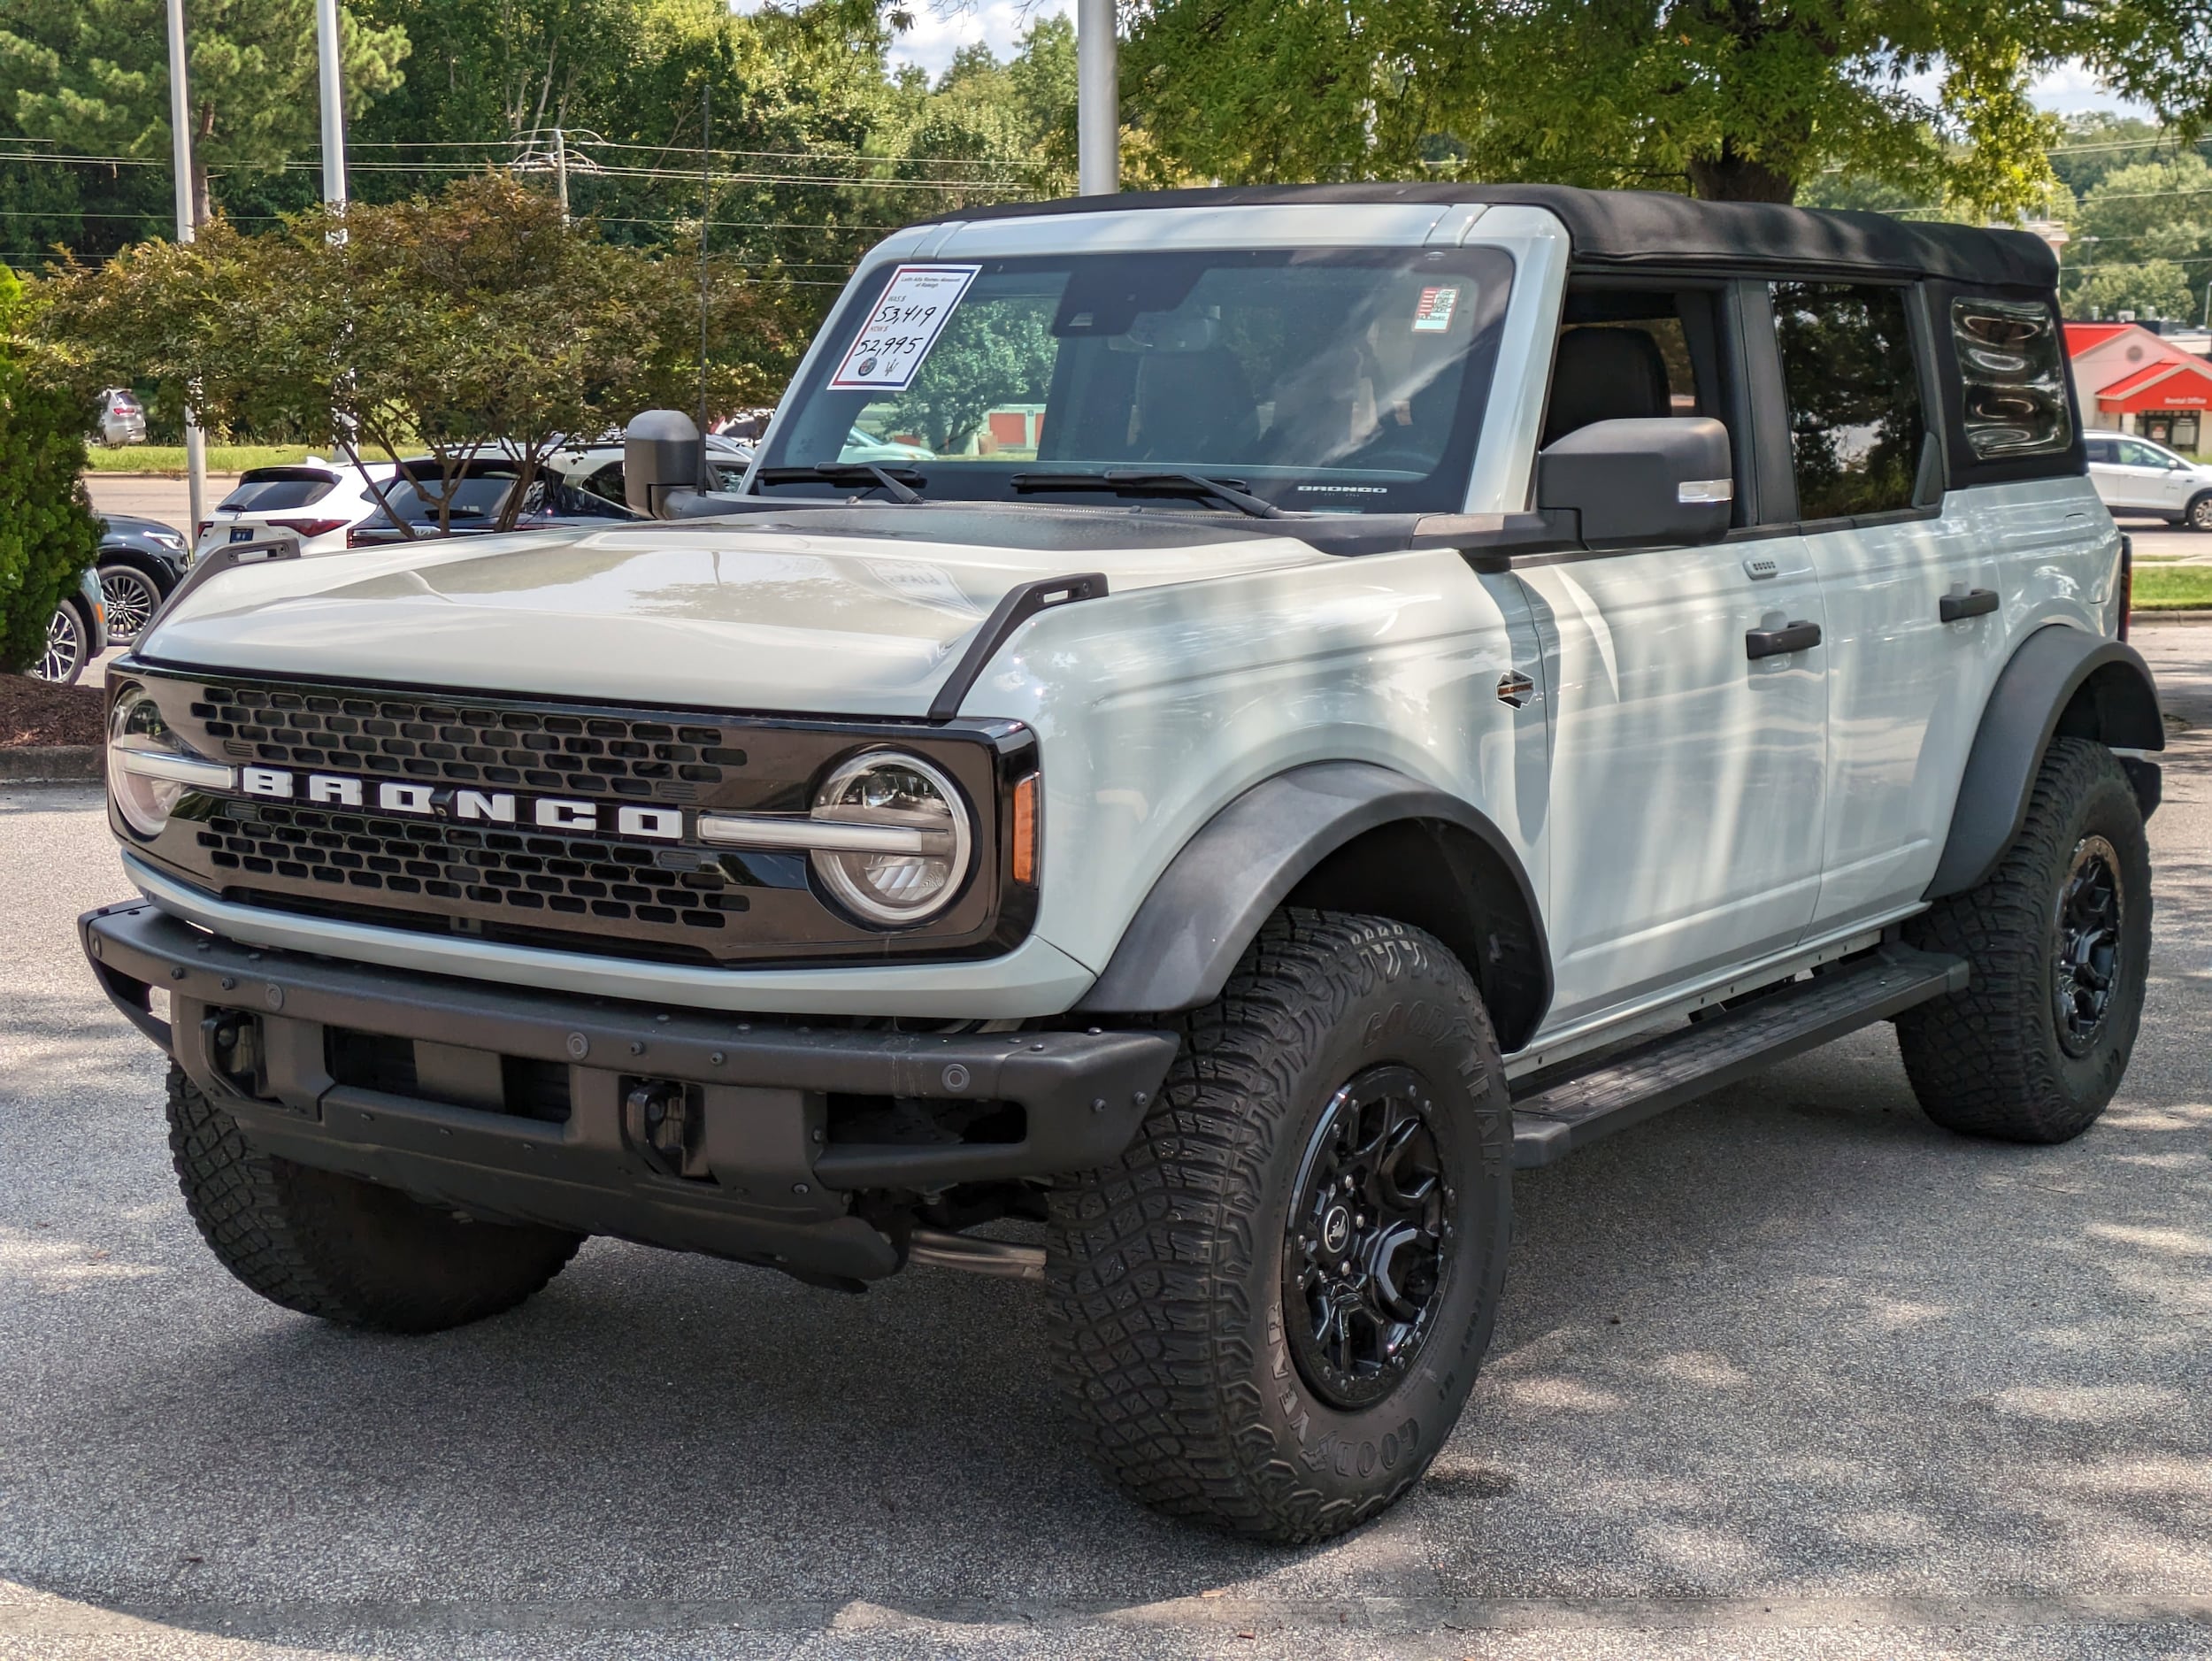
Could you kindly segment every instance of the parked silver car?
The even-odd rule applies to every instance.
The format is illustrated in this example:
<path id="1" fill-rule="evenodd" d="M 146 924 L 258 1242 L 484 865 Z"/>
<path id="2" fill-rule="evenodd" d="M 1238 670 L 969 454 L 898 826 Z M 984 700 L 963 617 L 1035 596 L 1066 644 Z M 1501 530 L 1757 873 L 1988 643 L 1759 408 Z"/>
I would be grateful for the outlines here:
<path id="1" fill-rule="evenodd" d="M 100 395 L 96 425 L 98 440 L 108 448 L 145 442 L 148 435 L 143 407 L 128 388 L 113 388 L 104 390 Z"/>
<path id="2" fill-rule="evenodd" d="M 2085 437 L 2089 474 L 2100 498 L 2116 514 L 2154 515 L 2198 531 L 2212 531 L 2212 467 L 2192 460 L 2156 442 L 2133 435 L 2090 433 Z"/>

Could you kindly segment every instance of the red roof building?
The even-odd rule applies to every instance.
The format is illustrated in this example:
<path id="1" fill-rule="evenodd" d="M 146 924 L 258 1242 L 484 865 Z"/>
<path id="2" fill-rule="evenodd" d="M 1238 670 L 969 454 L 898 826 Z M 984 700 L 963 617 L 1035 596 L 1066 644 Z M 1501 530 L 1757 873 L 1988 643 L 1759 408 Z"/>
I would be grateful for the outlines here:
<path id="1" fill-rule="evenodd" d="M 2208 432 L 2208 414 L 2212 411 L 2212 363 L 2184 350 L 2156 334 L 2131 323 L 2069 323 L 2064 327 L 2071 368 L 2089 427 L 2135 433 L 2185 451 L 2196 452 Z"/>

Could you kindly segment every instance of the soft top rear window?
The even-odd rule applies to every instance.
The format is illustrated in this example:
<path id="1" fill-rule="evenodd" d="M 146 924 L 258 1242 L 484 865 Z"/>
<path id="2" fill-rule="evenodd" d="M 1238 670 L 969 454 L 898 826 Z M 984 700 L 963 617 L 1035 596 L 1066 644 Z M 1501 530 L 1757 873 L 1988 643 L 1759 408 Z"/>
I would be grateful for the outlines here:
<path id="1" fill-rule="evenodd" d="M 273 467 L 249 470 L 219 504 L 221 509 L 237 511 L 288 511 L 307 506 L 321 499 L 334 488 L 335 480 L 328 473 L 311 469 Z"/>

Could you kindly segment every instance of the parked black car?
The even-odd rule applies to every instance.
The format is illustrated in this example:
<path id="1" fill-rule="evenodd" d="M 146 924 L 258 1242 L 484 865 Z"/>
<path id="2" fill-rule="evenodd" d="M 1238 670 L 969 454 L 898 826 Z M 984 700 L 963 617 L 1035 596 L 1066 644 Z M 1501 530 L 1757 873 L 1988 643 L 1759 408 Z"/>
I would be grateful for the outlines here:
<path id="1" fill-rule="evenodd" d="M 402 477 L 387 489 L 388 511 L 374 511 L 349 532 L 349 547 L 386 545 L 405 539 L 394 518 L 406 521 L 416 537 L 440 535 L 437 464 L 426 460 L 405 463 Z M 573 524 L 634 520 L 640 517 L 623 504 L 613 502 L 554 473 L 541 472 L 526 486 L 524 504 L 512 528 L 525 530 Z M 506 458 L 488 458 L 465 464 L 446 515 L 447 534 L 480 534 L 495 531 L 510 496 L 520 481 L 520 465 Z"/>
<path id="2" fill-rule="evenodd" d="M 186 536 L 163 523 L 129 515 L 106 514 L 97 559 L 97 576 L 106 609 L 108 634 L 115 643 L 130 643 L 181 577 L 189 562 Z"/>

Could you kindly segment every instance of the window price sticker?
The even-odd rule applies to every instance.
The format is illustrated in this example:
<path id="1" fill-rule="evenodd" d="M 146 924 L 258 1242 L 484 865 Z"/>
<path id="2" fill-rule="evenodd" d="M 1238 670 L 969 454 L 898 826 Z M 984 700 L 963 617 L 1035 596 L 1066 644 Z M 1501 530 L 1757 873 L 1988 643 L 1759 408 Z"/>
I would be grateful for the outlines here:
<path id="1" fill-rule="evenodd" d="M 907 390 L 964 294 L 981 268 L 977 265 L 910 265 L 896 267 L 867 321 L 828 383 L 831 389 L 897 392 Z"/>
<path id="2" fill-rule="evenodd" d="M 1432 286 L 1423 288 L 1417 304 L 1411 325 L 1413 332 L 1445 332 L 1448 330 L 1459 292 L 1455 286 Z"/>

